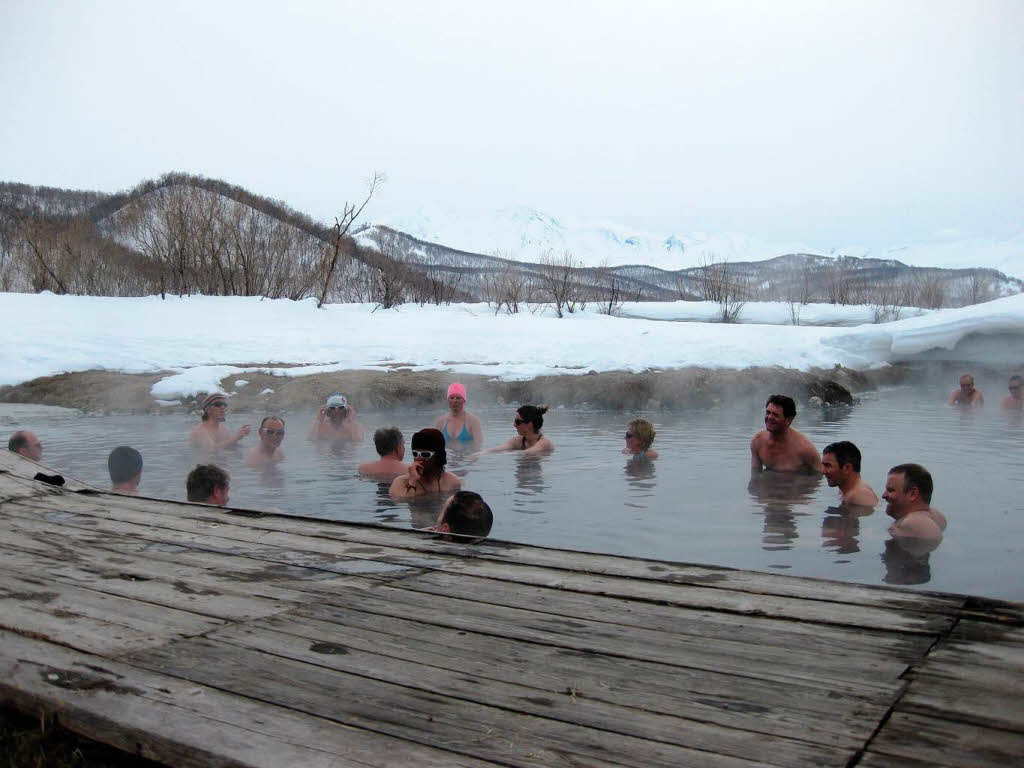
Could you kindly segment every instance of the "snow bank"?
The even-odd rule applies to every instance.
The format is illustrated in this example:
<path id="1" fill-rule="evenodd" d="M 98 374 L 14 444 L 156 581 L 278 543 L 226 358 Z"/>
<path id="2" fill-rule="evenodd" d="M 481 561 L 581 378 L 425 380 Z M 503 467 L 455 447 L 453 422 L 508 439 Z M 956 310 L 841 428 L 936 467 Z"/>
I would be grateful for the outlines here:
<path id="1" fill-rule="evenodd" d="M 1024 294 L 973 307 L 939 311 L 889 324 L 845 328 L 813 326 L 693 323 L 605 316 L 591 309 L 559 319 L 547 312 L 496 315 L 484 304 L 419 307 L 411 304 L 386 312 L 368 304 L 330 305 L 319 311 L 312 300 L 298 302 L 241 297 L 106 298 L 0 293 L 0 385 L 14 385 L 42 376 L 94 369 L 139 373 L 169 372 L 151 389 L 154 397 L 165 400 L 211 391 L 224 379 L 255 371 L 287 376 L 355 369 L 386 371 L 397 367 L 487 375 L 505 379 L 524 379 L 553 374 L 583 374 L 589 371 L 670 369 L 687 367 L 734 368 L 775 365 L 799 369 L 842 365 L 862 369 L 881 365 L 932 347 L 952 347 L 967 334 L 1024 333 Z M 629 309 L 676 319 L 677 303 Z M 833 320 L 842 321 L 849 308 L 831 307 Z M 784 313 L 788 323 L 789 305 L 781 304 L 763 313 Z M 818 321 L 828 320 L 828 310 L 816 309 Z"/>
<path id="2" fill-rule="evenodd" d="M 874 308 L 868 305 L 854 305 L 812 304 L 791 306 L 784 302 L 747 302 L 743 306 L 739 316 L 739 323 L 782 325 L 793 324 L 793 311 L 797 314 L 798 325 L 833 325 L 852 326 L 874 322 Z M 715 322 L 720 313 L 720 304 L 708 301 L 676 301 L 672 302 L 627 302 L 622 305 L 620 316 L 626 317 L 675 321 L 694 321 Z M 930 313 L 934 310 L 914 308 L 904 308 L 901 314 L 906 318 Z"/>

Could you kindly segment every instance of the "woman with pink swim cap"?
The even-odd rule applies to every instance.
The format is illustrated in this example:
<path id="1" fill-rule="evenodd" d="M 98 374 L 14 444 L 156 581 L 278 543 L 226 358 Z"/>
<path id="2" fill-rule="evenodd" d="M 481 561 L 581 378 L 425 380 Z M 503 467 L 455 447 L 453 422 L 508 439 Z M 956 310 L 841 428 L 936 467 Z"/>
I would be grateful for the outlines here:
<path id="1" fill-rule="evenodd" d="M 454 382 L 448 387 L 447 394 L 449 413 L 437 419 L 435 423 L 435 428 L 441 431 L 448 445 L 456 443 L 474 443 L 482 440 L 482 429 L 479 419 L 465 408 L 467 397 L 466 388 L 460 382 Z"/>

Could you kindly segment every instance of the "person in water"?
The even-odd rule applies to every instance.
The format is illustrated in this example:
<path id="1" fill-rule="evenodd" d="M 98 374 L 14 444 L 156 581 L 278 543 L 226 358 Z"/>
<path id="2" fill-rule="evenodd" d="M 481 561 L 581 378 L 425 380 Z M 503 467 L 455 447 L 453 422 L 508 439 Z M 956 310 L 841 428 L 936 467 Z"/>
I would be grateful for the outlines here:
<path id="1" fill-rule="evenodd" d="M 966 373 L 960 377 L 959 384 L 959 388 L 952 392 L 948 401 L 948 405 L 958 405 L 962 407 L 981 407 L 984 403 L 983 393 L 977 389 L 976 390 L 973 376 Z"/>
<path id="2" fill-rule="evenodd" d="M 325 405 L 320 408 L 317 416 L 309 428 L 308 437 L 312 440 L 352 441 L 361 441 L 364 437 L 364 429 L 358 421 L 354 406 L 350 405 L 346 397 L 339 393 L 332 393 L 326 400 Z"/>
<path id="3" fill-rule="evenodd" d="M 1009 394 L 1002 400 L 1002 409 L 1010 411 L 1019 411 L 1024 410 L 1024 379 L 1019 375 L 1012 375 L 1008 382 L 1008 388 Z"/>
<path id="4" fill-rule="evenodd" d="M 644 419 L 635 419 L 628 424 L 625 434 L 625 446 L 621 452 L 637 459 L 658 459 L 658 452 L 651 448 L 656 433 L 651 423 Z"/>
<path id="5" fill-rule="evenodd" d="M 251 448 L 246 454 L 244 462 L 247 467 L 254 468 L 260 468 L 270 466 L 284 460 L 285 454 L 280 448 L 285 435 L 285 422 L 283 418 L 276 416 L 267 416 L 262 421 L 258 431 L 259 443 Z"/>
<path id="6" fill-rule="evenodd" d="M 783 472 L 801 472 L 820 473 L 822 468 L 819 454 L 811 442 L 800 432 L 792 428 L 792 423 L 796 416 L 796 403 L 790 396 L 774 394 L 766 400 L 764 421 L 765 429 L 758 432 L 750 442 L 752 472 L 771 470 Z"/>
<path id="7" fill-rule="evenodd" d="M 941 540 L 947 525 L 946 517 L 938 510 L 930 506 L 933 489 L 932 475 L 923 466 L 916 464 L 902 464 L 889 469 L 883 499 L 887 502 L 886 513 L 896 521 L 889 527 L 889 533 L 893 536 L 920 539 Z"/>
<path id="8" fill-rule="evenodd" d="M 461 479 L 444 469 L 447 459 L 444 437 L 438 429 L 426 428 L 414 433 L 411 442 L 411 452 L 413 460 L 405 475 L 394 478 L 389 490 L 393 498 L 408 498 L 456 490 L 461 486 Z"/>
<path id="9" fill-rule="evenodd" d="M 547 406 L 522 405 L 517 410 L 514 420 L 514 425 L 517 434 L 498 447 L 491 449 L 487 452 L 523 451 L 531 454 L 554 451 L 554 445 L 551 440 L 542 434 L 543 416 L 548 410 Z"/>
<path id="10" fill-rule="evenodd" d="M 229 502 L 230 478 L 227 472 L 212 463 L 204 465 L 197 465 L 189 474 L 186 481 L 187 501 L 225 507 Z"/>
<path id="11" fill-rule="evenodd" d="M 476 492 L 460 490 L 448 498 L 441 510 L 436 523 L 428 530 L 451 535 L 454 540 L 469 543 L 478 542 L 489 534 L 493 524 L 493 514 L 488 504 Z"/>
<path id="12" fill-rule="evenodd" d="M 202 407 L 202 421 L 192 429 L 189 438 L 189 442 L 195 450 L 211 453 L 223 448 L 235 445 L 250 433 L 250 425 L 244 425 L 233 433 L 223 426 L 228 408 L 227 394 L 217 392 L 209 395 L 204 399 Z"/>
<path id="13" fill-rule="evenodd" d="M 848 441 L 840 441 L 827 445 L 822 453 L 821 465 L 823 474 L 830 487 L 838 487 L 841 505 L 848 507 L 875 507 L 879 500 L 877 495 L 873 490 L 861 477 L 861 454 L 856 445 Z"/>
<path id="14" fill-rule="evenodd" d="M 447 398 L 449 413 L 439 417 L 435 423 L 435 427 L 441 431 L 448 445 L 457 442 L 463 443 L 478 442 L 482 440 L 482 429 L 479 419 L 472 413 L 465 408 L 467 400 L 467 393 L 463 384 L 455 382 L 448 387 Z"/>
<path id="15" fill-rule="evenodd" d="M 374 445 L 380 459 L 361 464 L 358 469 L 360 475 L 383 481 L 392 482 L 395 478 L 408 474 L 409 466 L 404 461 L 405 450 L 403 433 L 396 427 L 378 428 L 374 434 Z"/>
<path id="16" fill-rule="evenodd" d="M 43 455 L 43 445 L 35 433 L 25 430 L 20 430 L 13 433 L 9 439 L 8 444 L 8 450 L 36 462 L 41 462 Z"/>
<path id="17" fill-rule="evenodd" d="M 143 467 L 143 460 L 141 454 L 135 449 L 128 446 L 118 446 L 110 452 L 108 459 L 108 469 L 112 485 L 111 490 L 115 492 L 134 495 L 137 491 L 141 478 Z"/>

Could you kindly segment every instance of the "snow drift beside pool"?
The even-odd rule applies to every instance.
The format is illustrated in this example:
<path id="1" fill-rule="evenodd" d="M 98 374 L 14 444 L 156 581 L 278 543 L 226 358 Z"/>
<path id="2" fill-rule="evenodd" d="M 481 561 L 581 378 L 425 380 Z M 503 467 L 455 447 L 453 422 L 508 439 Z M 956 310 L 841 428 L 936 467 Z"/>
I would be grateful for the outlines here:
<path id="1" fill-rule="evenodd" d="M 0 385 L 14 385 L 42 376 L 95 369 L 134 373 L 175 372 L 152 387 L 154 398 L 171 399 L 213 389 L 223 377 L 259 370 L 287 376 L 342 370 L 437 369 L 515 379 L 593 371 L 666 369 L 687 367 L 734 368 L 777 365 L 801 370 L 838 364 L 861 369 L 875 367 L 933 347 L 951 348 L 969 334 L 1024 334 L 1024 294 L 970 307 L 938 311 L 892 323 L 845 328 L 814 326 L 682 323 L 601 315 L 592 307 L 559 320 L 549 312 L 497 315 L 485 304 L 430 306 L 405 305 L 385 312 L 369 304 L 330 305 L 318 311 L 314 301 L 269 300 L 249 297 L 117 298 L 0 293 Z M 652 305 L 653 310 L 666 313 L 671 305 Z M 837 306 L 837 320 L 848 310 Z"/>

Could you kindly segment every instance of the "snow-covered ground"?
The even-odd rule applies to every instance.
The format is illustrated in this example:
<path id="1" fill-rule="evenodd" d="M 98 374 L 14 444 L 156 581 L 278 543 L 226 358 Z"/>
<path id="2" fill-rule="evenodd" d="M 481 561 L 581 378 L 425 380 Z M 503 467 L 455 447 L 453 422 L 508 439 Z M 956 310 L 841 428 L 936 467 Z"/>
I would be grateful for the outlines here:
<path id="1" fill-rule="evenodd" d="M 875 308 L 869 305 L 793 304 L 782 302 L 748 302 L 742 305 L 737 322 L 776 325 L 833 325 L 852 326 L 875 322 Z M 624 317 L 659 320 L 717 322 L 722 309 L 718 303 L 706 301 L 676 301 L 672 302 L 627 302 L 622 304 L 620 314 Z M 933 312 L 933 310 L 907 307 L 901 310 L 901 318 L 915 317 Z"/>
<path id="2" fill-rule="evenodd" d="M 951 348 L 967 334 L 1024 334 L 1024 294 L 970 307 L 943 310 L 886 324 L 845 327 L 664 322 L 683 310 L 678 303 L 650 306 L 641 311 L 658 312 L 659 320 L 605 316 L 592 309 L 558 319 L 548 311 L 497 315 L 485 304 L 420 307 L 412 304 L 384 312 L 369 304 L 330 305 L 318 311 L 314 301 L 265 300 L 243 297 L 117 298 L 0 293 L 0 385 L 14 385 L 42 376 L 95 369 L 132 373 L 175 372 L 153 386 L 153 397 L 168 400 L 217 388 L 222 378 L 256 370 L 290 377 L 339 370 L 439 369 L 511 379 L 594 371 L 667 369 L 688 367 L 735 368 L 778 365 L 802 370 L 839 364 L 863 370 L 934 348 Z M 782 304 L 777 309 L 788 322 L 789 305 Z M 846 308 L 831 308 L 842 321 Z"/>

